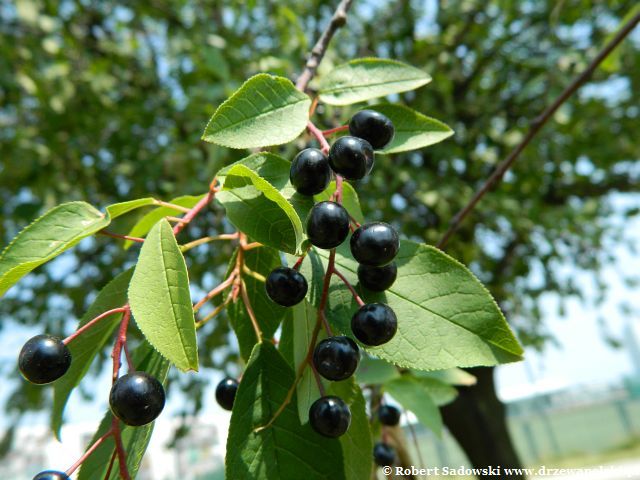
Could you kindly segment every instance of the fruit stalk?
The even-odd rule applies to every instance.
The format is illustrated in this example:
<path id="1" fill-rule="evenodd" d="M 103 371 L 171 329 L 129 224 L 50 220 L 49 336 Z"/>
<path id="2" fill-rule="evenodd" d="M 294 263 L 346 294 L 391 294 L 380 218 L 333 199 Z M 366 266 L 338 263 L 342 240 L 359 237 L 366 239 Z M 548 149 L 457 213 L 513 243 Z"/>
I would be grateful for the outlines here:
<path id="1" fill-rule="evenodd" d="M 82 334 L 97 324 L 101 320 L 109 316 L 118 313 L 123 313 L 128 309 L 124 307 L 120 307 L 105 312 L 99 315 L 90 321 L 63 340 L 63 344 L 67 345 L 74 339 Z"/>

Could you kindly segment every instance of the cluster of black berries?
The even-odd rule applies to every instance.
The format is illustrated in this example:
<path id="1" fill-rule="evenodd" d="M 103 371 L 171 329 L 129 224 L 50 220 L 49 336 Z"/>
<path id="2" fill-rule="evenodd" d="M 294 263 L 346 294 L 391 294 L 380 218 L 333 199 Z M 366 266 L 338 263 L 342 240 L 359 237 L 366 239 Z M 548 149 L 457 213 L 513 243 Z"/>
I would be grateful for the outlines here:
<path id="1" fill-rule="evenodd" d="M 292 162 L 290 179 L 297 192 L 304 195 L 318 195 L 328 187 L 333 172 L 350 180 L 360 180 L 372 170 L 374 163 L 374 149 L 384 148 L 394 136 L 394 124 L 385 116 L 373 110 L 363 110 L 354 115 L 349 124 L 350 135 L 337 139 L 326 157 L 319 149 L 309 148 L 299 153 Z M 361 285 L 370 290 L 383 292 L 395 281 L 397 269 L 393 261 L 399 250 L 399 238 L 397 232 L 387 223 L 375 222 L 359 226 L 352 235 L 350 245 L 352 255 L 359 262 L 358 277 Z M 309 214 L 306 225 L 307 236 L 311 244 L 322 249 L 334 249 L 346 240 L 350 230 L 350 216 L 341 204 L 331 201 L 323 201 L 314 205 Z M 359 348 L 353 340 L 346 336 L 335 336 L 323 340 L 317 344 L 313 353 L 313 366 L 322 377 L 332 381 L 344 380 L 353 375 L 359 363 Z M 360 307 L 350 320 L 353 336 L 365 345 L 376 346 L 386 343 L 393 337 L 397 329 L 397 317 L 390 307 L 381 303 L 370 303 Z M 309 416 L 311 425 L 318 434 L 333 438 L 343 435 L 350 425 L 351 415 L 348 405 L 337 396 L 323 396 L 311 405 Z M 294 268 L 278 267 L 269 274 L 266 283 L 267 293 L 274 302 L 287 307 L 295 305 L 305 298 L 308 287 L 306 278 Z"/>
<path id="2" fill-rule="evenodd" d="M 109 400 L 112 413 L 124 423 L 131 426 L 139 426 L 147 424 L 156 419 L 164 408 L 165 400 L 165 393 L 162 384 L 154 377 L 144 372 L 134 371 L 120 377 L 112 385 Z M 48 335 L 37 335 L 26 342 L 19 355 L 18 363 L 20 371 L 24 378 L 32 383 L 40 385 L 48 384 L 62 377 L 69 369 L 72 359 L 71 354 L 66 344 L 61 339 Z M 70 478 L 63 472 L 48 470 L 35 475 L 34 480 L 66 480 Z"/>
<path id="3" fill-rule="evenodd" d="M 380 441 L 375 444 L 373 452 L 374 462 L 380 466 L 391 466 L 395 463 L 396 457 L 394 449 L 384 441 Z M 400 411 L 394 406 L 383 404 L 378 408 L 378 419 L 383 426 L 398 426 L 400 419 Z"/>

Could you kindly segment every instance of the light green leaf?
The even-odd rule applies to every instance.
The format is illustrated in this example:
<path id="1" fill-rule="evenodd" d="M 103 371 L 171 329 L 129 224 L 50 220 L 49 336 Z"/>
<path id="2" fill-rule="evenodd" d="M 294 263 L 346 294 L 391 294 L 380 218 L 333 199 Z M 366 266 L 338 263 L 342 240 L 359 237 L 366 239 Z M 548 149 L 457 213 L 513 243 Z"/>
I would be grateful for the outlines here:
<path id="1" fill-rule="evenodd" d="M 148 197 L 147 198 L 143 198 L 119 203 L 113 204 L 106 207 L 106 211 L 110 216 L 112 220 L 131 211 L 139 208 L 156 204 L 157 201 L 154 198 Z"/>
<path id="2" fill-rule="evenodd" d="M 441 437 L 442 433 L 442 418 L 439 410 L 436 404 L 432 398 L 429 390 L 420 380 L 410 376 L 404 376 L 400 378 L 392 380 L 384 385 L 385 390 L 406 409 L 414 413 L 420 422 L 425 426 L 431 429 L 437 436 Z"/>
<path id="3" fill-rule="evenodd" d="M 452 368 L 452 369 L 429 371 L 424 371 L 416 370 L 411 372 L 416 376 L 424 378 L 431 378 L 439 380 L 449 385 L 464 386 L 471 386 L 477 383 L 476 377 L 464 370 L 457 368 Z"/>
<path id="4" fill-rule="evenodd" d="M 364 218 L 357 193 L 351 184 L 347 182 L 343 182 L 343 194 L 342 203 L 352 217 L 360 223 L 364 223 Z M 335 191 L 336 187 L 335 181 L 332 181 L 325 191 L 314 196 L 314 202 L 328 201 Z"/>
<path id="5" fill-rule="evenodd" d="M 400 377 L 400 374 L 398 370 L 395 366 L 388 362 L 368 355 L 363 355 L 360 361 L 356 374 L 358 382 L 365 384 L 382 384 L 392 379 Z"/>
<path id="6" fill-rule="evenodd" d="M 92 206 L 84 202 L 70 202 L 58 206 L 48 211 L 20 232 L 0 255 L 0 297 L 25 275 L 41 265 L 74 246 L 83 239 L 105 228 L 110 222 L 109 216 L 103 214 Z"/>
<path id="7" fill-rule="evenodd" d="M 160 207 L 151 211 L 142 217 L 134 226 L 127 235 L 133 237 L 144 237 L 155 224 L 166 216 L 174 215 L 178 210 L 166 206 L 164 207 Z M 182 207 L 191 208 L 205 195 L 195 196 L 187 195 L 174 198 L 169 202 Z M 124 242 L 124 248 L 128 249 L 134 242 L 128 240 Z"/>
<path id="8" fill-rule="evenodd" d="M 350 61 L 337 67 L 321 79 L 319 87 L 320 100 L 330 105 L 348 105 L 383 96 L 415 89 L 431 82 L 431 77 L 421 70 L 394 60 L 375 58 L 363 58 Z"/>
<path id="9" fill-rule="evenodd" d="M 302 245 L 305 238 L 301 220 L 293 207 L 276 188 L 252 170 L 239 163 L 227 172 L 223 190 L 216 195 L 216 199 L 225 207 L 228 219 L 240 230 L 262 244 L 293 254 L 301 251 Z"/>
<path id="10" fill-rule="evenodd" d="M 257 428 L 266 424 L 283 402 L 294 379 L 294 372 L 270 342 L 264 342 L 255 347 L 240 384 L 235 400 L 230 424 L 226 450 L 225 473 L 227 479 L 276 480 L 286 480 L 302 478 L 308 480 L 345 479 L 341 445 L 338 440 L 325 438 L 314 432 L 309 424 L 301 425 L 296 412 L 295 399 L 284 410 L 271 427 L 255 432 Z"/>
<path id="11" fill-rule="evenodd" d="M 268 339 L 272 338 L 287 310 L 274 302 L 266 295 L 265 283 L 243 272 L 242 276 L 246 286 L 249 299 L 264 338 Z M 244 360 L 248 360 L 257 341 L 254 329 L 241 297 L 234 303 L 230 303 L 227 308 L 230 323 L 237 336 L 241 355 Z M 274 269 L 282 264 L 278 250 L 267 247 L 260 247 L 244 252 L 244 264 L 251 270 L 265 277 Z M 237 250 L 230 260 L 228 274 L 235 266 L 237 255 Z M 230 288 L 228 294 L 232 294 Z"/>
<path id="12" fill-rule="evenodd" d="M 602 62 L 600 66 L 606 73 L 614 73 L 620 70 L 621 66 L 621 59 L 622 53 L 625 47 L 624 43 L 613 50 Z M 637 3 L 630 8 L 625 15 L 620 21 L 618 27 L 603 39 L 602 45 L 607 45 L 618 33 L 621 28 L 626 24 L 636 15 L 640 12 L 640 3 Z"/>
<path id="13" fill-rule="evenodd" d="M 248 80 L 227 100 L 219 106 L 206 127 L 202 139 L 209 142 L 232 148 L 254 148 L 288 143 L 300 135 L 306 128 L 311 101 L 309 97 L 296 89 L 289 79 L 265 74 L 258 74 Z"/>
<path id="14" fill-rule="evenodd" d="M 345 480 L 359 480 L 371 478 L 373 443 L 369 420 L 366 411 L 366 404 L 361 390 L 353 378 L 343 381 L 331 383 L 328 393 L 342 398 L 349 406 L 352 417 L 350 426 L 347 432 L 339 438 L 344 460 L 344 470 Z"/>
<path id="15" fill-rule="evenodd" d="M 81 466 L 78 476 L 78 480 L 120 480 L 119 467 L 117 457 L 109 476 L 105 477 L 115 445 L 112 437 L 108 437 L 88 458 Z M 139 427 L 133 427 L 122 425 L 122 438 L 126 453 L 127 468 L 132 478 L 136 478 L 139 469 L 153 430 L 155 422 Z M 160 382 L 165 383 L 170 364 L 153 350 L 149 344 L 145 343 L 134 352 L 134 362 L 137 370 L 144 371 L 157 378 Z M 113 416 L 108 411 L 88 446 L 90 446 L 110 428 Z"/>
<path id="16" fill-rule="evenodd" d="M 60 440 L 60 430 L 62 423 L 62 418 L 65 407 L 72 390 L 77 387 L 89 368 L 93 360 L 111 337 L 114 330 L 120 322 L 122 314 L 115 314 L 101 320 L 93 327 L 70 342 L 68 346 L 73 359 L 70 367 L 66 374 L 54 383 L 54 398 L 51 416 L 51 427 L 56 437 Z M 97 316 L 109 310 L 123 306 L 127 301 L 127 292 L 133 271 L 133 269 L 129 269 L 116 277 L 102 289 L 79 323 L 78 329 Z"/>
<path id="17" fill-rule="evenodd" d="M 371 354 L 400 366 L 425 370 L 431 370 L 482 365 L 493 365 L 520 360 L 523 352 L 491 295 L 466 267 L 434 247 L 402 240 L 400 252 L 395 260 L 398 266 L 398 278 L 392 286 L 384 293 L 360 292 L 367 302 L 377 301 L 389 304 L 398 317 L 398 330 L 392 341 L 377 347 L 366 347 Z M 330 322 L 340 331 L 351 336 L 350 319 L 358 308 L 350 293 L 338 279 L 334 278 L 331 283 L 327 312 Z M 357 284 L 357 263 L 351 258 L 347 241 L 338 249 L 337 266 L 353 285 Z M 320 255 L 326 264 L 328 252 L 316 250 L 309 256 Z M 305 261 L 302 271 L 307 278 L 311 278 L 310 265 Z"/>
<path id="18" fill-rule="evenodd" d="M 314 202 L 312 198 L 307 196 L 302 195 L 296 192 L 289 178 L 291 162 L 277 155 L 266 152 L 260 152 L 251 155 L 232 164 L 220 170 L 217 175 L 219 185 L 223 186 L 228 172 L 237 165 L 243 165 L 256 173 L 270 184 L 281 193 L 284 198 L 291 204 L 297 213 L 303 224 L 306 220 L 306 217 Z"/>
<path id="19" fill-rule="evenodd" d="M 454 134 L 453 130 L 443 123 L 437 120 L 424 115 L 403 105 L 389 104 L 383 104 L 372 106 L 367 108 L 378 111 L 386 116 L 393 122 L 395 129 L 395 134 L 393 140 L 379 153 L 389 154 L 414 150 L 426 147 L 442 141 Z"/>
<path id="20" fill-rule="evenodd" d="M 129 301 L 135 321 L 145 337 L 154 348 L 167 359 L 183 371 L 198 369 L 197 347 L 194 316 L 189 288 L 188 274 L 185 262 L 169 223 L 163 219 L 151 229 L 141 249 L 139 259 L 134 272 L 129 289 Z"/>
<path id="21" fill-rule="evenodd" d="M 317 309 L 307 301 L 305 300 L 292 307 L 293 313 L 293 356 L 296 373 L 299 367 L 306 359 L 313 332 L 317 319 Z M 309 419 L 308 415 L 310 406 L 321 396 L 311 368 L 306 368 L 300 381 L 297 386 L 297 404 L 300 423 L 305 424 Z M 327 336 L 322 334 L 318 336 L 318 341 Z"/>

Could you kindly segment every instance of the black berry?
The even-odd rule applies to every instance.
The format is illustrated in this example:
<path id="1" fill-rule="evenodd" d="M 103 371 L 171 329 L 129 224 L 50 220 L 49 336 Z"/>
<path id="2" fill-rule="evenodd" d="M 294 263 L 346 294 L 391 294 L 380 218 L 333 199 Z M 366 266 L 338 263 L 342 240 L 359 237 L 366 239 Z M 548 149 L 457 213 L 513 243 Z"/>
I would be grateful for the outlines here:
<path id="1" fill-rule="evenodd" d="M 329 201 L 318 202 L 310 211 L 306 223 L 307 235 L 310 241 L 314 246 L 325 249 L 331 249 L 340 245 L 346 238 L 349 232 L 349 215 L 342 205 Z"/>
<path id="2" fill-rule="evenodd" d="M 363 110 L 356 113 L 351 119 L 349 125 L 349 131 L 351 135 L 361 138 L 369 142 L 375 150 L 383 149 L 393 139 L 395 131 L 394 125 L 388 117 L 374 110 Z"/>
<path id="3" fill-rule="evenodd" d="M 320 193 L 326 189 L 331 179 L 331 171 L 327 157 L 320 150 L 313 148 L 308 148 L 297 154 L 292 163 L 290 171 L 290 181 L 298 193 L 309 196 L 315 195 Z"/>
<path id="4" fill-rule="evenodd" d="M 234 403 L 235 398 L 239 385 L 238 381 L 230 377 L 226 377 L 217 385 L 215 394 L 216 400 L 220 406 L 226 410 L 231 411 Z"/>
<path id="5" fill-rule="evenodd" d="M 346 403 L 338 397 L 334 396 L 326 396 L 320 398 L 314 402 L 310 408 L 309 415 L 310 424 L 316 432 L 326 437 L 336 438 L 342 435 L 348 430 L 351 420 L 351 413 Z"/>
<path id="6" fill-rule="evenodd" d="M 165 400 L 165 394 L 163 386 L 156 378 L 142 371 L 137 371 L 125 375 L 117 379 L 111 389 L 109 400 L 112 413 L 126 424 L 132 426 L 139 426 L 147 424 L 156 419 L 164 408 Z"/>
<path id="7" fill-rule="evenodd" d="M 318 343 L 314 350 L 313 359 L 314 365 L 319 374 L 328 380 L 337 381 L 343 380 L 349 378 L 355 371 L 358 365 L 359 359 L 359 349 L 356 343 L 350 338 L 343 336 L 337 336 L 325 339 Z"/>
<path id="8" fill-rule="evenodd" d="M 379 292 L 386 290 L 395 282 L 397 275 L 397 267 L 394 261 L 381 267 L 370 266 L 362 264 L 359 265 L 357 273 L 360 284 L 369 290 Z"/>
<path id="9" fill-rule="evenodd" d="M 359 263 L 371 266 L 382 266 L 391 262 L 397 254 L 399 249 L 399 238 L 395 229 L 388 224 L 383 222 L 373 222 L 361 226 L 354 232 L 351 238 L 350 243 L 351 252 L 353 256 Z"/>
<path id="10" fill-rule="evenodd" d="M 389 426 L 395 426 L 399 424 L 400 418 L 401 413 L 399 409 L 393 406 L 387 405 L 381 405 L 378 412 L 378 416 L 381 424 Z"/>
<path id="11" fill-rule="evenodd" d="M 270 273 L 266 281 L 266 290 L 269 297 L 275 302 L 282 306 L 289 307 L 299 303 L 305 296 L 307 292 L 308 286 L 307 282 L 304 276 L 295 269 L 287 267 L 278 267 Z"/>
<path id="12" fill-rule="evenodd" d="M 392 466 L 395 461 L 395 452 L 393 448 L 387 444 L 382 442 L 379 442 L 374 445 L 373 455 L 375 463 L 380 466 Z"/>
<path id="13" fill-rule="evenodd" d="M 395 334 L 397 330 L 397 319 L 395 314 L 391 308 L 384 304 L 378 303 L 364 304 L 353 316 L 351 322 L 351 328 L 354 335 L 359 341 L 368 346 L 377 346 L 388 342 Z"/>
<path id="14" fill-rule="evenodd" d="M 66 373 L 71 364 L 71 354 L 68 348 L 59 338 L 47 335 L 37 335 L 27 341 L 20 352 L 18 362 L 20 371 L 24 378 L 35 384 L 46 384 L 55 381 Z"/>
<path id="15" fill-rule="evenodd" d="M 46 470 L 48 471 L 43 471 L 37 474 L 32 480 L 70 480 L 70 477 L 63 472 L 50 470 Z"/>
<path id="16" fill-rule="evenodd" d="M 333 171 L 349 180 L 359 180 L 369 174 L 373 167 L 374 163 L 374 155 L 373 148 L 369 142 L 360 138 L 349 136 L 344 136 L 337 139 L 330 148 L 329 157 L 329 163 Z"/>

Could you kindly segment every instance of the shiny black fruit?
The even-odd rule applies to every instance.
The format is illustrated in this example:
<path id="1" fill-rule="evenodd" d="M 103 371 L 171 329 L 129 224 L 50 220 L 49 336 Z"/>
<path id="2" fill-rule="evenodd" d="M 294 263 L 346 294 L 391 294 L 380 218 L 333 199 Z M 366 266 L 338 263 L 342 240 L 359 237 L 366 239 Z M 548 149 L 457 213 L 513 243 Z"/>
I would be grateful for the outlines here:
<path id="1" fill-rule="evenodd" d="M 395 426 L 399 424 L 401 413 L 399 409 L 393 406 L 387 405 L 381 405 L 378 412 L 378 416 L 381 424 L 389 426 Z"/>
<path id="2" fill-rule="evenodd" d="M 336 438 L 342 435 L 348 430 L 351 420 L 351 413 L 347 404 L 341 398 L 334 396 L 326 396 L 320 398 L 314 402 L 310 408 L 309 415 L 309 420 L 312 427 L 316 432 L 326 437 L 332 438 Z"/>
<path id="3" fill-rule="evenodd" d="M 287 267 L 278 267 L 270 273 L 266 281 L 266 290 L 269 297 L 275 302 L 282 306 L 289 307 L 299 303 L 305 296 L 307 292 L 308 286 L 307 282 L 304 276 L 295 269 Z"/>
<path id="4" fill-rule="evenodd" d="M 290 171 L 290 180 L 296 191 L 303 195 L 311 196 L 320 193 L 326 189 L 331 179 L 331 171 L 327 157 L 320 150 L 313 148 L 308 148 L 297 154 L 292 163 Z"/>
<path id="5" fill-rule="evenodd" d="M 47 335 L 37 335 L 26 342 L 19 355 L 18 361 L 19 369 L 24 378 L 34 384 L 46 384 L 55 381 L 66 373 L 71 364 L 71 354 L 68 348 L 59 338 Z"/>
<path id="6" fill-rule="evenodd" d="M 349 131 L 352 136 L 361 138 L 369 142 L 375 150 L 383 149 L 394 138 L 395 129 L 393 124 L 390 119 L 381 113 L 373 110 L 363 110 L 356 113 L 351 119 L 349 125 Z"/>
<path id="7" fill-rule="evenodd" d="M 369 142 L 360 138 L 349 136 L 344 136 L 337 139 L 330 148 L 329 157 L 329 163 L 333 171 L 347 179 L 354 180 L 359 180 L 369 174 L 373 167 L 374 163 L 374 155 L 373 148 Z"/>
<path id="8" fill-rule="evenodd" d="M 374 447 L 373 454 L 375 463 L 380 466 L 392 466 L 395 461 L 395 452 L 393 448 L 387 444 L 382 442 L 377 442 Z"/>
<path id="9" fill-rule="evenodd" d="M 368 346 L 377 346 L 388 342 L 395 334 L 397 330 L 397 319 L 395 314 L 389 306 L 379 303 L 370 303 L 362 306 L 353 316 L 351 322 L 351 328 L 354 335 L 359 341 Z"/>
<path id="10" fill-rule="evenodd" d="M 324 201 L 316 204 L 310 211 L 307 220 L 306 227 L 308 239 L 314 246 L 325 249 L 331 249 L 340 245 L 346 238 L 349 232 L 349 225 L 350 219 L 348 214 L 343 206 L 335 202 L 328 201 Z"/>
<path id="11" fill-rule="evenodd" d="M 360 284 L 369 290 L 379 292 L 386 290 L 395 282 L 397 275 L 397 267 L 394 261 L 381 267 L 370 266 L 362 264 L 359 265 L 357 273 Z"/>
<path id="12" fill-rule="evenodd" d="M 226 377 L 217 385 L 215 394 L 218 404 L 223 408 L 227 410 L 231 411 L 235 400 L 236 395 L 239 385 L 238 381 L 230 377 Z"/>
<path id="13" fill-rule="evenodd" d="M 315 348 L 313 356 L 313 362 L 317 372 L 325 378 L 332 381 L 338 381 L 347 379 L 354 373 L 358 365 L 359 359 L 359 349 L 356 343 L 351 339 L 345 336 L 337 336 L 325 339 L 318 343 Z"/>
<path id="14" fill-rule="evenodd" d="M 142 371 L 136 371 L 122 376 L 116 380 L 111 389 L 109 400 L 112 413 L 126 424 L 132 426 L 140 426 L 150 423 L 158 417 L 165 405 L 165 393 L 162 384 L 154 377 Z"/>
<path id="15" fill-rule="evenodd" d="M 387 223 L 381 222 L 374 222 L 365 224 L 356 229 L 350 240 L 350 246 L 352 255 L 359 263 L 371 266 L 382 266 L 391 262 L 395 257 L 399 250 L 399 237 L 395 229 Z"/>
<path id="16" fill-rule="evenodd" d="M 37 474 L 32 480 L 70 480 L 70 477 L 63 472 L 50 470 L 46 470 L 48 471 L 43 471 Z"/>

